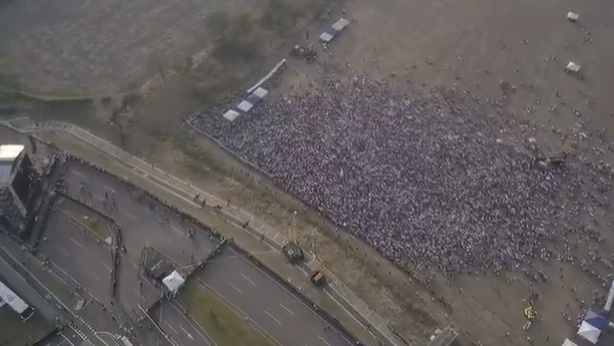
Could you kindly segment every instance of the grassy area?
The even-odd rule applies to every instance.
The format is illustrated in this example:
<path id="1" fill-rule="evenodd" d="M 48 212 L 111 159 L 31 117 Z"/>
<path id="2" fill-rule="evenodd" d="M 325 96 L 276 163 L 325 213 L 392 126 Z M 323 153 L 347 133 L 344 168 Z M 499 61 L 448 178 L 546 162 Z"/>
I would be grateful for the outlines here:
<path id="1" fill-rule="evenodd" d="M 26 346 L 33 345 L 44 336 L 53 331 L 54 327 L 47 322 L 39 315 L 35 313 L 27 322 L 23 322 L 18 315 L 7 306 L 0 307 L 0 345 L 7 346 Z"/>
<path id="2" fill-rule="evenodd" d="M 109 226 L 106 221 L 102 219 L 99 215 L 85 208 L 70 200 L 66 199 L 61 202 L 59 206 L 59 210 L 60 209 L 68 214 L 90 229 L 102 239 L 100 240 L 104 240 L 111 235 L 110 233 Z"/>
<path id="3" fill-rule="evenodd" d="M 204 290 L 192 280 L 183 290 L 179 297 L 181 303 L 188 308 L 189 312 L 196 320 L 212 337 L 218 345 L 231 346 L 239 346 L 243 345 L 258 346 L 270 346 L 274 345 L 265 338 L 244 321 L 244 319 L 225 305 L 209 292 Z"/>

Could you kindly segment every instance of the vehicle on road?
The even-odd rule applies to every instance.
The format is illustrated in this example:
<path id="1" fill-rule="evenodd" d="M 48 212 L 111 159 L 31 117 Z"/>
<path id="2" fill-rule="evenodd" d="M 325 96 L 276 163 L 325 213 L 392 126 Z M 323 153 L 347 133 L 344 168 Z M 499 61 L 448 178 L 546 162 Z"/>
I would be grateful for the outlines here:
<path id="1" fill-rule="evenodd" d="M 312 271 L 310 275 L 310 279 L 313 284 L 318 287 L 322 287 L 326 282 L 326 277 L 321 269 L 317 269 Z"/>

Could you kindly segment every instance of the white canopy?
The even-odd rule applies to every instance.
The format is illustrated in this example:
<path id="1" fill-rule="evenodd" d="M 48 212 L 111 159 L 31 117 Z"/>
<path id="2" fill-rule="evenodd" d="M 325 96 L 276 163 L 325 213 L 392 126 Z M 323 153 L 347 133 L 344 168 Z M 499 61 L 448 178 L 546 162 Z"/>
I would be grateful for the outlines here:
<path id="1" fill-rule="evenodd" d="M 602 331 L 597 328 L 589 323 L 585 321 L 583 321 L 578 331 L 578 335 L 594 344 L 596 344 L 599 338 L 601 332 Z"/>
<path id="2" fill-rule="evenodd" d="M 237 106 L 238 109 L 246 113 L 250 111 L 253 107 L 254 105 L 250 102 L 246 100 L 242 100 Z"/>
<path id="3" fill-rule="evenodd" d="M 169 291 L 173 293 L 177 293 L 180 287 L 185 283 L 185 280 L 176 270 L 162 280 L 163 284 L 166 286 Z"/>
<path id="4" fill-rule="evenodd" d="M 240 114 L 236 111 L 231 109 L 229 110 L 223 114 L 223 117 L 229 121 L 234 121 Z"/>

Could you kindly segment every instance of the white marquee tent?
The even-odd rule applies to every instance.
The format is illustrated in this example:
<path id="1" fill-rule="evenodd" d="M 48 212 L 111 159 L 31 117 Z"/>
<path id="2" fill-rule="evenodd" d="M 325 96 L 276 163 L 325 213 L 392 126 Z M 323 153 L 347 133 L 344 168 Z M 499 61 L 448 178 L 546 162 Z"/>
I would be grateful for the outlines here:
<path id="1" fill-rule="evenodd" d="M 601 330 L 586 321 L 583 321 L 578 331 L 578 335 L 590 342 L 594 344 L 596 344 L 599 339 L 600 333 L 601 335 Z"/>
<path id="2" fill-rule="evenodd" d="M 179 288 L 181 288 L 185 282 L 185 279 L 175 270 L 170 274 L 162 280 L 163 283 L 167 288 L 170 293 L 175 294 L 178 292 Z"/>

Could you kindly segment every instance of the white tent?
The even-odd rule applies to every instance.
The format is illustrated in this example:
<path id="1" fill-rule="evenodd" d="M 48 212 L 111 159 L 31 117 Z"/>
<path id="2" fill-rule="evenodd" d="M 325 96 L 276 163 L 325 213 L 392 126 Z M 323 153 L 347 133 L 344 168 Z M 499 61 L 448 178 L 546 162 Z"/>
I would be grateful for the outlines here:
<path id="1" fill-rule="evenodd" d="M 563 346 L 578 346 L 577 344 L 572 341 L 568 339 L 565 339 L 565 340 L 562 345 Z"/>
<path id="2" fill-rule="evenodd" d="M 170 292 L 174 294 L 178 292 L 179 288 L 185 283 L 185 280 L 176 270 L 162 280 L 163 284 L 166 286 L 169 291 Z"/>
<path id="3" fill-rule="evenodd" d="M 246 113 L 250 111 L 253 107 L 254 105 L 250 102 L 246 100 L 242 100 L 237 106 L 238 109 Z"/>
<path id="4" fill-rule="evenodd" d="M 240 114 L 236 111 L 231 109 L 229 110 L 223 114 L 223 117 L 227 120 L 231 122 L 235 120 Z"/>
<path id="5" fill-rule="evenodd" d="M 578 331 L 578 335 L 594 344 L 596 344 L 599 338 L 601 331 L 601 330 L 592 325 L 586 321 L 583 321 Z"/>

